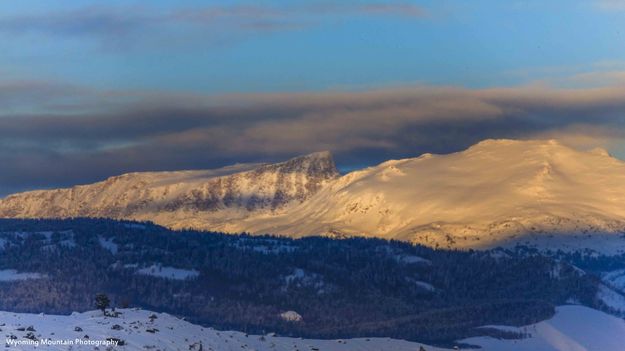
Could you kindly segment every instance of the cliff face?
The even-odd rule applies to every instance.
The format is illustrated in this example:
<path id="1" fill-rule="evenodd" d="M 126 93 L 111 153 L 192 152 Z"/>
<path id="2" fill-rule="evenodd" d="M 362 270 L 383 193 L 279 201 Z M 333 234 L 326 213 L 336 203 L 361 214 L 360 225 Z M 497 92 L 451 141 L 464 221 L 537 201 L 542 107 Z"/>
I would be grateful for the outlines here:
<path id="1" fill-rule="evenodd" d="M 0 201 L 0 217 L 47 217 L 51 218 L 76 217 L 145 218 L 164 212 L 181 212 L 196 213 L 199 217 L 203 213 L 212 213 L 225 210 L 235 210 L 247 212 L 264 211 L 277 211 L 290 204 L 303 202 L 314 194 L 328 182 L 339 176 L 330 152 L 320 152 L 292 159 L 283 163 L 262 165 L 241 165 L 207 171 L 158 172 L 132 173 L 114 177 L 98 183 L 65 189 L 27 192 L 10 196 Z"/>

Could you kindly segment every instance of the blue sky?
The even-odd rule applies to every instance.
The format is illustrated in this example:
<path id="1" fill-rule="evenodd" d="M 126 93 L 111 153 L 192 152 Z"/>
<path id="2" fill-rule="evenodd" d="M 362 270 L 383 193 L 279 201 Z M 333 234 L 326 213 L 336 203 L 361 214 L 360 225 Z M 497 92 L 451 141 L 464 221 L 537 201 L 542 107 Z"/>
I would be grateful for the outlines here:
<path id="1" fill-rule="evenodd" d="M 620 65 L 625 52 L 625 8 L 602 6 L 600 1 L 481 1 L 346 2 L 282 1 L 249 2 L 235 1 L 185 1 L 183 5 L 174 1 L 110 1 L 105 3 L 89 1 L 25 1 L 0 3 L 0 61 L 3 73 L 18 79 L 41 79 L 58 80 L 105 89 L 185 90 L 219 94 L 229 92 L 310 91 L 333 89 L 365 89 L 373 87 L 419 84 L 456 85 L 471 87 L 488 87 L 527 83 L 537 80 L 552 79 L 578 73 L 611 69 L 607 65 Z M 224 12 L 205 19 L 173 19 L 178 12 L 199 13 L 203 11 Z M 397 10 L 379 11 L 361 9 L 368 6 L 396 6 Z M 420 9 L 422 13 L 403 15 L 402 6 Z M 266 27 L 253 27 L 252 21 L 267 21 Z"/>
<path id="2" fill-rule="evenodd" d="M 0 195 L 16 191 L 87 183 L 128 171 L 212 168 L 239 162 L 271 162 L 318 150 L 332 150 L 341 169 L 353 169 L 393 158 L 416 156 L 424 152 L 453 152 L 486 138 L 555 138 L 575 148 L 605 147 L 620 159 L 625 156 L 625 0 L 545 1 L 369 1 L 114 1 L 0 1 L 0 164 L 9 165 L 0 170 Z"/>

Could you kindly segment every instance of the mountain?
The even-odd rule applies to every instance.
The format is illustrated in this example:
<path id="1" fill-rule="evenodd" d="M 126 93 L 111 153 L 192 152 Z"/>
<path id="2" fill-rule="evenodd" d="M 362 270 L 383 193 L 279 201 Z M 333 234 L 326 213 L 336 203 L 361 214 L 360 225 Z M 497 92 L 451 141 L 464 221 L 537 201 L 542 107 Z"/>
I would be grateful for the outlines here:
<path id="1" fill-rule="evenodd" d="M 120 219 L 128 218 L 152 221 L 174 227 L 228 227 L 229 223 L 251 216 L 267 216 L 294 203 L 300 203 L 308 199 L 326 184 L 339 176 L 331 155 L 327 152 L 319 152 L 275 164 L 260 164 L 237 165 L 214 170 L 192 171 L 131 173 L 109 178 L 103 182 L 66 189 L 35 191 L 9 196 L 0 202 L 0 216 L 11 218 L 19 217 L 34 218 L 103 217 Z"/>
<path id="2" fill-rule="evenodd" d="M 479 143 L 462 152 L 444 155 L 425 154 L 417 158 L 387 161 L 377 166 L 347 174 L 323 189 L 309 200 L 292 209 L 286 215 L 270 220 L 245 221 L 239 224 L 241 230 L 303 235 L 326 233 L 338 235 L 362 235 L 404 240 L 433 246 L 463 248 L 487 248 L 501 245 L 526 244 L 569 249 L 590 248 L 617 253 L 625 249 L 625 243 L 620 234 L 625 232 L 625 163 L 598 149 L 586 152 L 578 151 L 554 141 L 487 140 Z"/>
<path id="3" fill-rule="evenodd" d="M 244 350 L 273 351 L 308 350 L 344 351 L 354 350 L 371 351 L 410 351 L 414 350 L 441 351 L 451 350 L 412 342 L 387 338 L 372 338 L 321 340 L 283 337 L 270 333 L 266 335 L 253 335 L 235 331 L 220 331 L 195 325 L 165 313 L 157 313 L 139 309 L 119 309 L 117 317 L 104 316 L 101 311 L 92 311 L 65 316 L 59 315 L 21 314 L 9 312 L 0 312 L 0 318 L 3 322 L 3 331 L 7 336 L 7 347 L 16 347 L 20 350 L 37 350 L 43 347 L 47 350 L 84 350 L 105 349 L 136 350 L 144 349 L 197 351 L 202 350 Z M 556 315 L 550 320 L 522 327 L 492 326 L 488 328 L 519 332 L 525 336 L 520 339 L 509 339 L 486 337 L 472 338 L 463 341 L 486 350 L 533 351 L 557 351 L 590 350 L 615 351 L 620 350 L 625 342 L 625 322 L 618 318 L 580 306 L 559 306 Z"/>
<path id="4" fill-rule="evenodd" d="M 136 173 L 112 178 L 104 182 L 68 189 L 29 192 L 10 196 L 0 201 L 0 217 L 62 217 L 83 216 L 149 220 L 173 228 L 189 227 L 229 232 L 272 233 L 298 237 L 310 235 L 348 236 L 363 235 L 421 243 L 434 247 L 485 248 L 522 244 L 571 250 L 587 248 L 617 254 L 625 250 L 625 240 L 619 235 L 625 231 L 625 163 L 611 156 L 604 150 L 578 151 L 552 140 L 485 140 L 461 152 L 444 155 L 425 154 L 415 158 L 388 161 L 376 166 L 339 176 L 329 153 L 317 153 L 274 165 L 236 166 L 215 171 L 152 173 Z"/>

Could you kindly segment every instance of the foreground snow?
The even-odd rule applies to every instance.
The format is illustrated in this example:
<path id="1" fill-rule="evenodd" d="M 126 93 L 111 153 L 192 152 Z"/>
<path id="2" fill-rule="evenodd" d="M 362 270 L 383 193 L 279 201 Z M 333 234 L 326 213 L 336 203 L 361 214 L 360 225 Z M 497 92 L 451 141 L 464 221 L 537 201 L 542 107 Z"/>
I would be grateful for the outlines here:
<path id="1" fill-rule="evenodd" d="M 34 350 L 38 349 L 55 350 L 75 350 L 93 350 L 97 347 L 101 350 L 109 348 L 122 350 L 202 350 L 206 351 L 249 350 L 265 351 L 320 350 L 328 351 L 379 350 L 413 351 L 418 349 L 421 344 L 385 338 L 334 340 L 309 340 L 297 338 L 280 337 L 270 334 L 262 336 L 230 331 L 219 331 L 192 324 L 168 314 L 132 309 L 122 309 L 120 317 L 104 317 L 100 311 L 92 311 L 84 313 L 75 313 L 69 316 L 62 316 L 27 314 L 0 312 L 1 329 L 10 350 Z M 439 351 L 443 349 L 426 346 L 427 350 Z M 35 340 L 28 339 L 29 332 Z"/>
<path id="2" fill-rule="evenodd" d="M 616 351 L 625 349 L 625 321 L 616 317 L 588 308 L 580 306 L 563 306 L 557 308 L 557 312 L 553 319 L 521 328 L 507 327 L 495 327 L 517 332 L 529 333 L 531 337 L 518 340 L 499 340 L 491 338 L 473 338 L 465 340 L 465 342 L 481 346 L 486 350 L 510 351 Z"/>
<path id="3" fill-rule="evenodd" d="M 429 351 L 442 351 L 447 350 L 417 343 L 385 338 L 367 338 L 336 340 L 316 340 L 281 337 L 270 334 L 262 336 L 230 331 L 219 331 L 191 324 L 168 314 L 159 314 L 144 310 L 124 309 L 118 318 L 104 317 L 100 311 L 73 314 L 69 316 L 57 316 L 0 312 L 1 328 L 6 339 L 7 349 L 16 350 L 48 349 L 53 350 L 93 350 L 97 347 L 101 350 L 109 348 L 123 350 L 212 350 L 217 351 L 240 350 L 274 351 L 301 350 L 338 351 L 416 351 L 422 346 Z M 547 321 L 521 328 L 494 326 L 489 327 L 524 333 L 530 337 L 517 340 L 501 340 L 483 337 L 467 339 L 462 342 L 481 346 L 485 350 L 510 351 L 586 351 L 590 350 L 613 351 L 622 351 L 625 344 L 625 321 L 598 311 L 579 306 L 564 306 L 558 308 L 555 317 Z M 36 340 L 24 338 L 29 335 Z M 115 345 L 120 339 L 123 344 Z"/>

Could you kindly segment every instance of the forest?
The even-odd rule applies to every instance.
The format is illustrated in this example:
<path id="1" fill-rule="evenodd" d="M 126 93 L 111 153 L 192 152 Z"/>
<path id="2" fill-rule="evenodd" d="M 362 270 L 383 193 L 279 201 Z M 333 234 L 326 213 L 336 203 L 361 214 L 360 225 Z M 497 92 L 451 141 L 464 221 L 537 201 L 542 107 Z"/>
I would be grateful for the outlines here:
<path id="1" fill-rule="evenodd" d="M 477 327 L 485 325 L 523 325 L 546 319 L 554 314 L 554 306 L 574 301 L 600 309 L 605 307 L 595 298 L 600 281 L 591 268 L 607 263 L 573 255 L 548 256 L 528 250 L 463 251 L 434 249 L 402 242 L 362 238 L 333 239 L 321 237 L 294 239 L 271 236 L 232 235 L 188 230 L 174 231 L 150 223 L 78 218 L 63 220 L 0 220 L 0 272 L 18 272 L 0 279 L 0 310 L 20 312 L 65 314 L 95 309 L 94 296 L 105 293 L 113 307 L 139 307 L 180 316 L 190 321 L 219 329 L 232 329 L 255 333 L 275 332 L 280 335 L 322 338 L 371 337 L 379 336 L 398 338 L 439 345 L 452 345 L 453 341 L 472 336 L 489 335 L 505 338 L 518 338 L 524 336 Z M 294 320 L 283 317 L 286 311 L 292 311 L 302 318 Z M 573 262 L 589 270 L 588 274 L 568 262 Z"/>

